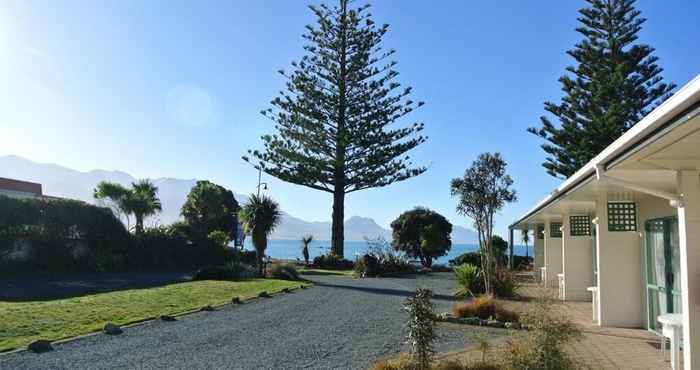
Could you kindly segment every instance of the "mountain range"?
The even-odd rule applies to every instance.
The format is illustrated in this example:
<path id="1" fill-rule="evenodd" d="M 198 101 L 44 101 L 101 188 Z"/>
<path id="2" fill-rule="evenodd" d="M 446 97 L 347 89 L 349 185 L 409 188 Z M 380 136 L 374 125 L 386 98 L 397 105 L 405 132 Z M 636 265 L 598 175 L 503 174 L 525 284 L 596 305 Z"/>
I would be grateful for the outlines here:
<path id="1" fill-rule="evenodd" d="M 127 173 L 119 171 L 93 170 L 86 172 L 79 171 L 55 164 L 38 163 L 21 157 L 10 155 L 0 157 L 0 177 L 34 182 L 42 184 L 43 194 L 80 200 L 94 204 L 93 190 L 99 181 L 108 181 L 126 185 L 136 181 L 134 177 Z M 157 217 L 150 220 L 150 224 L 168 224 L 180 219 L 180 210 L 190 190 L 196 183 L 198 179 L 155 178 L 150 180 L 158 187 L 163 210 Z M 331 240 L 331 222 L 313 222 L 304 220 L 285 213 L 281 223 L 270 238 L 275 239 L 300 239 L 301 235 L 312 234 L 316 240 Z M 366 237 L 375 238 L 380 236 L 391 240 L 391 231 L 380 226 L 370 217 L 352 216 L 345 221 L 345 239 L 351 241 L 362 241 Z M 454 225 L 452 239 L 454 243 L 476 243 L 477 237 L 475 231 Z M 233 192 L 239 203 L 245 203 L 249 197 Z"/>

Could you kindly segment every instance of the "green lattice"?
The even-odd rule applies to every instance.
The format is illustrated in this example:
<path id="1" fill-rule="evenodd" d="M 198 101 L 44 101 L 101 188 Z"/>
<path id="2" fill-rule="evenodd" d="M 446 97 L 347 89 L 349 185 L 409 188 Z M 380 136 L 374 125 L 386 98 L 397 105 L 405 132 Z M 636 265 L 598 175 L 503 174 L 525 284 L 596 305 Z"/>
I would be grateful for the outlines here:
<path id="1" fill-rule="evenodd" d="M 570 236 L 591 236 L 591 228 L 590 217 L 586 215 L 580 215 L 576 216 L 570 216 Z"/>
<path id="2" fill-rule="evenodd" d="M 608 202 L 608 231 L 637 231 L 636 212 L 636 205 L 632 202 Z"/>
<path id="3" fill-rule="evenodd" d="M 561 230 L 562 224 L 561 222 L 551 222 L 550 225 L 550 237 L 553 238 L 561 238 L 562 234 Z"/>
<path id="4" fill-rule="evenodd" d="M 541 224 L 538 224 L 536 228 L 537 239 L 541 239 L 540 240 L 544 239 L 544 236 L 545 226 Z"/>

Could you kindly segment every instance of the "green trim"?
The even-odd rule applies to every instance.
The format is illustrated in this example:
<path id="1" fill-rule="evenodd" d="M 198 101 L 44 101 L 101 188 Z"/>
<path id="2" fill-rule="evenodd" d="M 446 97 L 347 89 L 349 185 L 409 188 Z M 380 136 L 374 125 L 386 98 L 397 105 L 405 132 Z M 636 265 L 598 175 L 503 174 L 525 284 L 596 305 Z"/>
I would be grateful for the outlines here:
<path id="1" fill-rule="evenodd" d="M 562 233 L 561 229 L 562 227 L 562 223 L 560 222 L 550 222 L 550 237 L 553 238 L 560 238 L 562 237 Z"/>

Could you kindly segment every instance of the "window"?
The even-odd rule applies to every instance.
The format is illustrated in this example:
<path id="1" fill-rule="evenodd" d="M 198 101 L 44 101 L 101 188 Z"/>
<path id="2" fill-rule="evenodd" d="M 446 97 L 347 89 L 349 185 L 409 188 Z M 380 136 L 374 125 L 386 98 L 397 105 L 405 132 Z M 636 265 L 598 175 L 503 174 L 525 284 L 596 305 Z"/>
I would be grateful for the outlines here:
<path id="1" fill-rule="evenodd" d="M 636 205 L 632 202 L 608 202 L 608 230 L 612 232 L 615 231 L 637 231 L 636 214 Z"/>
<path id="2" fill-rule="evenodd" d="M 539 224 L 536 228 L 537 239 L 541 239 L 540 240 L 544 239 L 544 235 L 545 227 L 543 224 Z"/>
<path id="3" fill-rule="evenodd" d="M 578 216 L 570 216 L 570 236 L 591 236 L 591 230 L 590 217 L 586 215 L 582 215 Z"/>
<path id="4" fill-rule="evenodd" d="M 553 238 L 561 238 L 562 236 L 561 227 L 562 229 L 562 223 L 560 222 L 551 222 L 550 225 L 550 237 Z"/>

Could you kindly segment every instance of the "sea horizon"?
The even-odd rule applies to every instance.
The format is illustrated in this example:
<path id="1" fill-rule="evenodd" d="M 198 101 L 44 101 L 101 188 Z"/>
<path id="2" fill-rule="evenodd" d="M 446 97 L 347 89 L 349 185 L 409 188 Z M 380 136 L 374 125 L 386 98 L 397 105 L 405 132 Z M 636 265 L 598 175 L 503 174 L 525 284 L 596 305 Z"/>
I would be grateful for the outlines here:
<path id="1" fill-rule="evenodd" d="M 268 243 L 266 254 L 272 258 L 290 260 L 303 259 L 301 251 L 302 249 L 302 244 L 300 240 L 288 239 L 270 239 Z M 451 260 L 464 253 L 477 251 L 478 244 L 468 243 L 455 243 L 451 247 L 447 255 L 437 258 L 433 263 L 440 264 L 446 264 Z M 345 241 L 344 258 L 352 260 L 366 253 L 369 247 L 366 241 Z M 330 252 L 330 241 L 322 240 L 315 240 L 310 243 L 309 248 L 310 259 L 323 254 Z M 525 245 L 515 245 L 514 255 L 526 256 Z M 244 248 L 248 250 L 254 250 L 252 243 L 250 238 L 246 238 L 244 244 Z M 532 245 L 529 245 L 527 254 L 532 257 Z"/>

